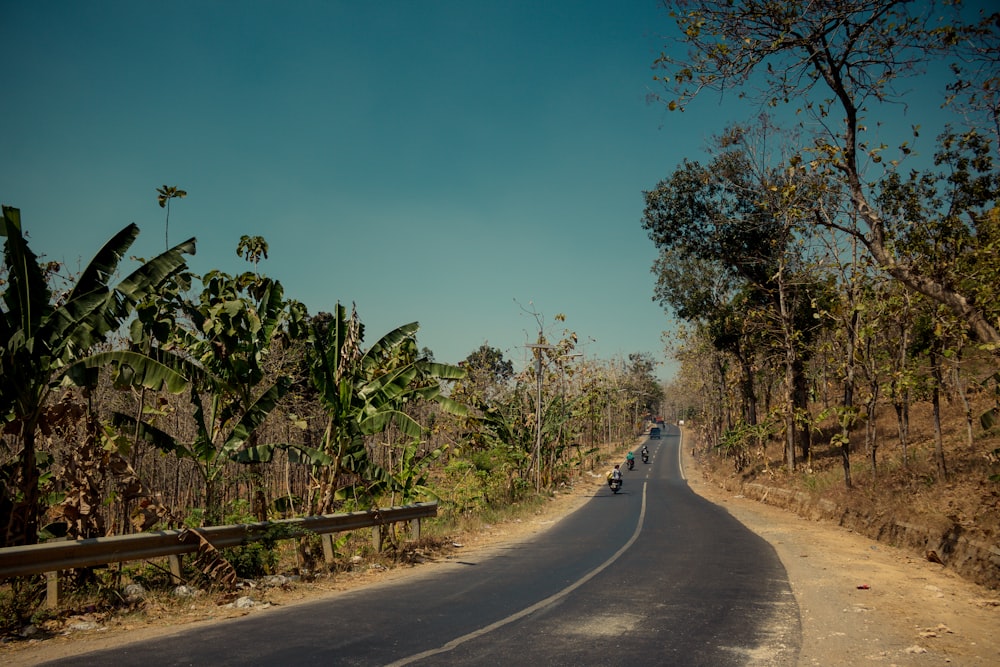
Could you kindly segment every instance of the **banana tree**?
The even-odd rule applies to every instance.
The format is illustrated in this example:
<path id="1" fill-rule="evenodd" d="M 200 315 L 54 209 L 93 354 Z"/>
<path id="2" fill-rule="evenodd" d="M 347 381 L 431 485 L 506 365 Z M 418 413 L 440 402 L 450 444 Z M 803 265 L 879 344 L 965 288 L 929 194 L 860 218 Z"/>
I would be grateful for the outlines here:
<path id="1" fill-rule="evenodd" d="M 156 291 L 161 284 L 186 266 L 182 255 L 195 253 L 195 239 L 186 241 L 143 264 L 114 287 L 110 284 L 121 259 L 137 237 L 140 229 L 132 223 L 110 239 L 92 259 L 66 295 L 55 294 L 50 287 L 45 272 L 23 236 L 19 209 L 3 206 L 0 233 L 4 238 L 4 269 L 7 275 L 0 307 L 0 418 L 21 444 L 14 471 L 2 482 L 3 497 L 0 503 L 0 539 L 4 546 L 37 542 L 40 508 L 38 453 L 36 449 L 36 432 L 44 425 L 51 392 L 63 382 L 89 383 L 97 373 L 94 349 L 124 324 L 137 303 Z M 128 360 L 132 381 L 156 389 L 180 390 L 185 382 L 165 366 L 139 354 L 103 352 L 103 360 Z"/>
<path id="2" fill-rule="evenodd" d="M 466 442 L 476 453 L 471 459 L 482 474 L 481 480 L 487 503 L 499 500 L 498 494 L 491 494 L 488 489 L 502 486 L 506 501 L 514 502 L 522 490 L 530 486 L 530 470 L 533 460 L 532 453 L 536 437 L 536 429 L 532 419 L 527 416 L 533 409 L 530 395 L 522 383 L 501 400 L 474 403 L 479 415 L 467 420 Z"/>
<path id="3" fill-rule="evenodd" d="M 197 303 L 181 299 L 177 304 L 187 324 L 174 330 L 169 346 L 185 354 L 184 370 L 192 383 L 191 400 L 196 432 L 193 439 L 185 441 L 160 429 L 150 422 L 138 422 L 132 415 L 116 414 L 117 425 L 131 427 L 140 437 L 161 450 L 194 461 L 205 486 L 205 505 L 210 521 L 218 519 L 217 489 L 226 465 L 231 461 L 251 465 L 254 513 L 260 521 L 267 520 L 267 497 L 259 465 L 269 461 L 275 448 L 283 445 L 258 445 L 257 436 L 260 427 L 291 387 L 288 375 L 268 371 L 265 365 L 271 346 L 286 324 L 293 323 L 297 309 L 283 300 L 283 290 L 279 282 L 248 272 L 236 277 L 213 270 L 202 279 L 203 288 Z"/>
<path id="4" fill-rule="evenodd" d="M 366 351 L 362 350 L 364 327 L 354 310 L 348 315 L 345 307 L 338 302 L 334 315 L 321 314 L 310 321 L 308 337 L 310 374 L 327 419 L 320 447 L 314 449 L 298 448 L 289 452 L 298 460 L 310 464 L 316 491 L 310 502 L 313 514 L 330 513 L 349 492 L 405 491 L 391 473 L 373 461 L 366 447 L 366 437 L 383 432 L 393 424 L 405 438 L 418 439 L 424 435 L 424 428 L 404 410 L 408 402 L 420 400 L 435 402 L 453 414 L 465 414 L 465 407 L 442 394 L 440 381 L 461 379 L 465 373 L 460 367 L 432 362 L 419 355 L 415 336 L 419 323 L 404 325 L 386 334 Z"/>
<path id="5" fill-rule="evenodd" d="M 392 493 L 391 505 L 396 505 L 397 495 L 400 503 L 405 504 L 413 502 L 419 497 L 438 497 L 433 489 L 427 485 L 428 477 L 427 473 L 432 463 L 441 457 L 446 448 L 441 448 L 428 452 L 422 450 L 420 441 L 412 441 L 399 448 L 397 457 L 392 473 L 393 483 L 390 489 Z"/>
<path id="6" fill-rule="evenodd" d="M 248 446 L 254 434 L 287 391 L 290 383 L 287 378 L 280 378 L 244 408 L 237 409 L 225 382 L 214 376 L 204 373 L 197 387 L 192 386 L 191 395 L 192 412 L 195 423 L 195 437 L 190 441 L 185 441 L 148 422 L 136 421 L 134 416 L 118 412 L 113 417 L 116 425 L 134 430 L 139 437 L 162 451 L 193 462 L 204 484 L 206 517 L 210 524 L 221 517 L 218 496 L 218 486 L 228 463 L 263 463 L 271 457 L 259 455 L 267 448 Z"/>

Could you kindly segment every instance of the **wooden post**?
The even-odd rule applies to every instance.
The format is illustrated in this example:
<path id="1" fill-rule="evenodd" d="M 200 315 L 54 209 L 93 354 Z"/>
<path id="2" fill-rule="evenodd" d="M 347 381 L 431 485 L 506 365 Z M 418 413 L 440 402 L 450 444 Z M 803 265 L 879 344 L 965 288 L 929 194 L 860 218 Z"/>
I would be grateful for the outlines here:
<path id="1" fill-rule="evenodd" d="M 327 566 L 334 564 L 335 558 L 335 553 L 332 534 L 328 533 L 321 533 L 320 537 L 323 549 L 324 557 L 324 561 Z"/>
<path id="2" fill-rule="evenodd" d="M 411 540 L 416 541 L 420 539 L 421 519 L 417 518 L 410 521 L 410 526 Z"/>
<path id="3" fill-rule="evenodd" d="M 168 558 L 169 568 L 172 578 L 173 583 L 178 584 L 183 583 L 182 572 L 182 565 L 181 556 L 177 555 L 170 555 Z"/>
<path id="4" fill-rule="evenodd" d="M 49 609 L 55 609 L 58 605 L 59 580 L 58 582 L 59 572 L 47 572 L 45 574 L 47 582 L 46 595 L 46 604 Z"/>
<path id="5" fill-rule="evenodd" d="M 372 527 L 372 535 L 373 547 L 376 553 L 381 553 L 382 549 L 383 539 L 382 527 L 378 525 Z"/>

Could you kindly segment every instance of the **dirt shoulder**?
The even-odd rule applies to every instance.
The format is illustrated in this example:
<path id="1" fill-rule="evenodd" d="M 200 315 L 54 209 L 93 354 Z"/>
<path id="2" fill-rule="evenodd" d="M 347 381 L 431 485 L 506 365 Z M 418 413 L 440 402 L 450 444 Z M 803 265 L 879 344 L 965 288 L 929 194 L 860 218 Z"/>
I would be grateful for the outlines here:
<path id="1" fill-rule="evenodd" d="M 806 520 L 790 512 L 733 495 L 703 477 L 693 458 L 686 454 L 683 463 L 690 486 L 698 494 L 723 508 L 772 545 L 785 566 L 800 610 L 803 636 L 799 665 L 852 666 L 860 664 L 993 666 L 1000 663 L 1000 604 L 997 593 L 969 583 L 940 566 L 826 522 Z M 298 584 L 250 593 L 260 603 L 250 609 L 240 609 L 197 600 L 158 609 L 154 603 L 137 616 L 67 624 L 66 631 L 48 639 L 23 641 L 0 646 L 0 661 L 10 665 L 33 665 L 71 655 L 183 631 L 187 625 L 213 622 L 401 578 L 475 554 L 480 558 L 490 551 L 548 529 L 563 517 L 583 505 L 604 482 L 602 476 L 587 476 L 559 493 L 531 517 L 492 526 L 473 535 L 463 535 L 448 549 L 428 556 L 422 564 L 383 570 L 377 568 L 336 576 L 308 584 Z"/>
<path id="2" fill-rule="evenodd" d="M 992 666 L 1000 664 L 1000 597 L 997 592 L 972 584 L 939 565 L 827 522 L 806 520 L 794 513 L 732 494 L 704 478 L 690 452 L 685 452 L 683 462 L 691 489 L 708 500 L 720 506 L 772 545 L 786 569 L 800 611 L 803 638 L 799 664 L 835 667 L 874 663 L 893 665 L 935 665 Z"/>

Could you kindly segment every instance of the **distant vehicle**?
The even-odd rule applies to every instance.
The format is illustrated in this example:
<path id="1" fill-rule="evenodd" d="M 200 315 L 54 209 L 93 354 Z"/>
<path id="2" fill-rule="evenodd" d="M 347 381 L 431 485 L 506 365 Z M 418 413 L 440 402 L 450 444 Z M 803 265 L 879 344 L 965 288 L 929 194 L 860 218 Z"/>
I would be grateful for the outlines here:
<path id="1" fill-rule="evenodd" d="M 661 439 L 661 429 L 656 427 L 650 428 L 649 439 Z"/>

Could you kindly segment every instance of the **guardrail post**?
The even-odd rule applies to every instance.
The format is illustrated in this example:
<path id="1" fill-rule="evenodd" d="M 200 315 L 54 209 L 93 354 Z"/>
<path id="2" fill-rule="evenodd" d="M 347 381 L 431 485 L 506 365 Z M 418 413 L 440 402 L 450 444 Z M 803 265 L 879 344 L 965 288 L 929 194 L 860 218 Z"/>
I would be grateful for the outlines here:
<path id="1" fill-rule="evenodd" d="M 45 572 L 46 580 L 46 604 L 49 609 L 55 609 L 58 605 L 59 579 L 59 572 L 57 571 Z"/>
<path id="2" fill-rule="evenodd" d="M 324 557 L 324 561 L 327 566 L 334 564 L 335 560 L 335 552 L 333 542 L 333 535 L 330 533 L 321 533 L 320 538 L 323 550 Z"/>
<path id="3" fill-rule="evenodd" d="M 179 584 L 183 583 L 182 572 L 182 560 L 180 555 L 170 555 L 168 557 L 169 569 L 174 583 Z"/>
<path id="4" fill-rule="evenodd" d="M 384 536 L 382 530 L 382 526 L 378 525 L 372 526 L 372 537 L 373 547 L 376 553 L 381 553 L 382 549 Z"/>
<path id="5" fill-rule="evenodd" d="M 421 522 L 421 518 L 417 518 L 410 521 L 410 526 L 411 540 L 416 541 L 420 539 Z"/>

